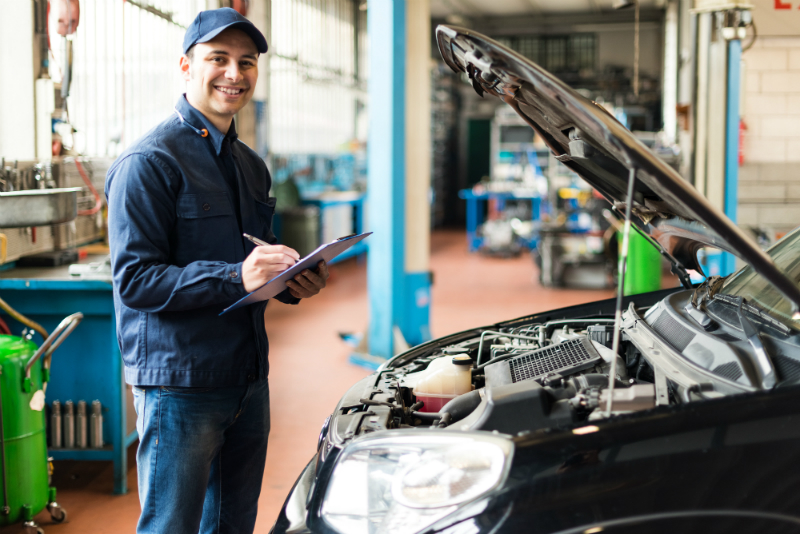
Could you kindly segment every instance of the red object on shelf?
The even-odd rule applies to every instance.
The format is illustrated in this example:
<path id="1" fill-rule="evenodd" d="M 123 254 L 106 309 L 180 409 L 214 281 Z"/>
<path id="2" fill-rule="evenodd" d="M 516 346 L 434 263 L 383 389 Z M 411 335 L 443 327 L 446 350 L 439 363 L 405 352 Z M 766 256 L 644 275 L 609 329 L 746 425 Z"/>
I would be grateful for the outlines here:
<path id="1" fill-rule="evenodd" d="M 231 7 L 243 16 L 247 17 L 247 13 L 249 5 L 249 0 L 232 0 Z"/>
<path id="2" fill-rule="evenodd" d="M 55 8 L 57 16 L 57 26 L 56 30 L 59 35 L 64 36 L 70 35 L 75 33 L 80 21 L 80 7 L 79 0 L 53 0 L 53 4 Z"/>

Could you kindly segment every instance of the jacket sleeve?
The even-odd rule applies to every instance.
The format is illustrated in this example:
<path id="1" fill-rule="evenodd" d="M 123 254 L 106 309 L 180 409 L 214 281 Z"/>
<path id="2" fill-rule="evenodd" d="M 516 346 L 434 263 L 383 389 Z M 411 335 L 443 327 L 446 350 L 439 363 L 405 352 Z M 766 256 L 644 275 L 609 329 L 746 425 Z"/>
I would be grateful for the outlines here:
<path id="1" fill-rule="evenodd" d="M 286 289 L 274 297 L 277 300 L 283 303 L 288 304 L 298 304 L 301 299 L 295 297 L 290 294 L 289 289 Z"/>
<path id="2" fill-rule="evenodd" d="M 156 157 L 144 154 L 131 154 L 115 165 L 109 172 L 106 184 L 109 214 L 108 226 L 113 282 L 122 304 L 132 309 L 145 312 L 182 311 L 213 305 L 226 306 L 246 295 L 242 281 L 242 265 L 215 261 L 197 261 L 182 267 L 170 264 L 170 238 L 176 219 L 177 180 L 167 165 Z"/>

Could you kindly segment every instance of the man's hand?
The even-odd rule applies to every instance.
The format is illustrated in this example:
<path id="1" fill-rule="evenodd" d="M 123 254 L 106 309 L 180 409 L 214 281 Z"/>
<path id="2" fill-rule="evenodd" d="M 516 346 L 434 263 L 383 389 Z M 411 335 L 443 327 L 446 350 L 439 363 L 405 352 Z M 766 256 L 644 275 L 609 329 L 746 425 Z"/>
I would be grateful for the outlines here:
<path id="1" fill-rule="evenodd" d="M 296 251 L 283 245 L 267 245 L 265 246 L 257 246 L 244 261 L 242 267 L 242 280 L 245 291 L 250 292 L 264 285 L 270 280 L 296 263 L 300 257 Z"/>
<path id="2" fill-rule="evenodd" d="M 329 272 L 325 260 L 318 262 L 316 271 L 306 269 L 292 279 L 285 282 L 291 295 L 296 298 L 308 298 L 318 294 L 320 290 L 326 286 L 326 282 L 329 277 Z"/>

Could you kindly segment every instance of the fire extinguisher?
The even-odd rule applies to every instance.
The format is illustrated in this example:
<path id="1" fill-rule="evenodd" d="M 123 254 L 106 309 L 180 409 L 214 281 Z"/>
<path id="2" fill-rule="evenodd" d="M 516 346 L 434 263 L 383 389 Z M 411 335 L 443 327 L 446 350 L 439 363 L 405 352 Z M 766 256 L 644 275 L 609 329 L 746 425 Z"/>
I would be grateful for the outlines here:
<path id="1" fill-rule="evenodd" d="M 744 153 L 744 147 L 745 133 L 747 129 L 746 124 L 743 119 L 740 119 L 739 128 L 738 153 L 738 166 L 743 166 L 745 158 Z"/>
<path id="2" fill-rule="evenodd" d="M 57 18 L 57 33 L 62 36 L 73 35 L 77 29 L 80 19 L 80 7 L 79 0 L 56 0 L 53 2 Z"/>
<path id="3" fill-rule="evenodd" d="M 249 5 L 249 0 L 231 0 L 231 7 L 242 15 L 247 16 L 248 9 Z"/>

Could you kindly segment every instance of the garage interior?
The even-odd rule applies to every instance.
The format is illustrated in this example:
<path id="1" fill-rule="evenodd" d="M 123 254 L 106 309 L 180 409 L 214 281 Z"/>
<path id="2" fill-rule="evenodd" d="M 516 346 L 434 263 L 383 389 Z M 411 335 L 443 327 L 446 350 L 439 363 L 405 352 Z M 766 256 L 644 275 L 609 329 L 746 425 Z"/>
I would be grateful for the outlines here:
<path id="1" fill-rule="evenodd" d="M 264 33 L 271 49 L 259 58 L 259 81 L 252 100 L 236 117 L 237 134 L 267 163 L 277 204 L 273 227 L 278 240 L 305 255 L 343 235 L 373 232 L 371 236 L 332 261 L 327 289 L 295 308 L 272 303 L 264 315 L 270 342 L 272 425 L 255 532 L 268 532 L 300 472 L 315 453 L 320 426 L 349 386 L 408 348 L 455 332 L 547 310 L 615 297 L 621 237 L 609 203 L 555 157 L 542 138 L 497 98 L 486 98 L 466 74 L 452 72 L 438 53 L 435 31 L 439 24 L 467 28 L 491 38 L 537 64 L 604 109 L 766 249 L 800 223 L 800 16 L 797 5 L 779 0 L 494 0 L 20 0 L 0 6 L 0 121 L 0 325 L 0 336 L 28 337 L 38 345 L 66 318 L 80 312 L 84 321 L 66 326 L 69 336 L 53 355 L 42 413 L 47 431 L 37 438 L 46 449 L 59 504 L 69 515 L 59 520 L 47 509 L 29 510 L 29 520 L 50 534 L 133 532 L 140 512 L 135 461 L 138 438 L 130 385 L 124 384 L 112 300 L 104 184 L 108 168 L 125 149 L 170 114 L 184 87 L 177 67 L 184 30 L 200 11 L 232 6 Z M 632 233 L 623 290 L 626 296 L 681 285 L 676 275 L 649 244 Z M 699 252 L 704 273 L 692 272 L 692 281 L 732 273 L 738 267 L 734 255 L 709 247 Z M 0 517 L 0 533 L 25 531 L 21 521 L 6 524 Z"/>

